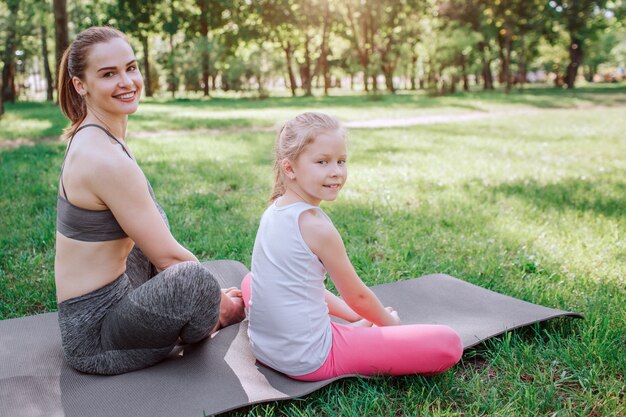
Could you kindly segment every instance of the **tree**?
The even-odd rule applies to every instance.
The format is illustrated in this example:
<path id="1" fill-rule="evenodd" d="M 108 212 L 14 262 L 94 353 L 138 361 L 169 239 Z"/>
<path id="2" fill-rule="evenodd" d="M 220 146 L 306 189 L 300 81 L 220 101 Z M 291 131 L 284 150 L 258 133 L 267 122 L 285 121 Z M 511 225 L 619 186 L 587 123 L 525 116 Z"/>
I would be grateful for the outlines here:
<path id="1" fill-rule="evenodd" d="M 55 57 L 56 61 L 55 66 L 55 73 L 57 77 L 57 81 L 58 83 L 59 71 L 62 55 L 69 45 L 68 24 L 68 17 L 66 0 L 53 0 L 53 11 L 55 24 Z"/>
<path id="2" fill-rule="evenodd" d="M 201 55 L 200 59 L 201 75 L 201 80 L 204 96 L 209 96 L 210 84 L 210 79 L 215 79 L 217 66 L 214 61 L 212 65 L 212 51 L 217 43 L 215 38 L 217 34 L 231 19 L 235 20 L 238 16 L 237 9 L 243 6 L 235 0 L 195 0 L 195 6 L 196 10 L 193 14 L 189 16 L 190 23 L 186 30 L 190 36 L 196 38 L 198 41 L 197 45 L 200 49 Z M 231 34 L 229 36 L 231 41 L 233 40 Z"/>
<path id="3" fill-rule="evenodd" d="M 17 37 L 17 29 L 18 13 L 20 4 L 20 0 L 8 0 L 9 16 L 3 61 L 4 63 L 2 73 L 2 89 L 1 93 L 3 101 L 7 101 L 14 102 L 16 93 L 15 86 L 15 74 L 16 70 L 15 65 L 15 57 Z"/>
<path id="4" fill-rule="evenodd" d="M 209 12 L 210 0 L 197 0 L 200 11 L 200 30 L 202 50 L 202 61 L 201 59 L 203 91 L 205 97 L 209 95 L 209 68 L 210 64 L 208 46 L 209 22 Z"/>
<path id="5" fill-rule="evenodd" d="M 254 3 L 254 12 L 258 17 L 253 28 L 258 34 L 260 38 L 268 40 L 280 46 L 285 55 L 285 67 L 289 86 L 294 97 L 296 93 L 296 77 L 294 71 L 294 65 L 298 68 L 302 87 L 306 95 L 312 95 L 313 78 L 321 73 L 324 79 L 325 94 L 330 87 L 330 81 L 328 57 L 330 53 L 329 41 L 333 27 L 332 6 L 328 0 L 261 0 Z"/>
<path id="6" fill-rule="evenodd" d="M 143 73 L 145 81 L 145 93 L 147 97 L 152 97 L 153 93 L 153 87 L 150 57 L 150 45 L 149 38 L 152 33 L 160 29 L 154 19 L 157 9 L 160 5 L 160 0 L 118 0 L 117 7 L 110 7 L 111 15 L 116 17 L 120 30 L 128 34 L 134 35 L 141 42 L 143 55 Z"/>
<path id="7" fill-rule="evenodd" d="M 270 40 L 278 44 L 284 53 L 285 61 L 285 67 L 288 83 L 292 96 L 296 96 L 297 83 L 294 71 L 294 55 L 295 51 L 298 46 L 297 35 L 296 19 L 292 10 L 294 6 L 292 1 L 286 0 L 272 1 L 263 0 L 256 2 L 255 10 L 259 18 L 255 30 L 258 31 L 260 37 Z"/>
<path id="8" fill-rule="evenodd" d="M 606 26 L 606 19 L 603 12 L 607 2 L 606 0 L 579 0 L 575 1 L 551 0 L 548 9 L 552 11 L 552 15 L 566 30 L 569 36 L 569 63 L 567 67 L 565 78 L 565 83 L 570 90 L 575 87 L 576 77 L 583 61 L 586 43 L 588 43 L 599 30 Z"/>
<path id="9" fill-rule="evenodd" d="M 39 30 L 41 39 L 41 49 L 42 63 L 46 81 L 46 101 L 53 101 L 54 83 L 49 61 L 48 36 L 47 22 L 46 20 L 49 10 L 46 10 L 47 8 L 45 3 L 41 2 L 38 6 L 40 7 L 38 15 Z"/>
<path id="10" fill-rule="evenodd" d="M 598 36 L 591 41 L 586 49 L 584 60 L 584 72 L 585 78 L 589 81 L 593 81 L 594 77 L 597 73 L 600 67 L 604 64 L 617 67 L 624 67 L 624 60 L 618 57 L 620 48 L 623 49 L 626 44 L 626 30 L 625 26 L 626 2 L 622 2 L 618 7 L 607 11 L 607 26 L 602 30 L 598 32 Z"/>
<path id="11" fill-rule="evenodd" d="M 348 0 L 343 2 L 342 13 L 346 27 L 344 31 L 345 36 L 350 40 L 363 69 L 365 90 L 369 92 L 368 78 L 371 78 L 372 91 L 377 91 L 377 85 L 376 78 L 380 71 L 384 74 L 387 91 L 394 93 L 393 77 L 401 55 L 402 43 L 406 36 L 410 37 L 414 24 L 420 17 L 419 11 L 425 7 L 426 3 L 420 0 Z"/>

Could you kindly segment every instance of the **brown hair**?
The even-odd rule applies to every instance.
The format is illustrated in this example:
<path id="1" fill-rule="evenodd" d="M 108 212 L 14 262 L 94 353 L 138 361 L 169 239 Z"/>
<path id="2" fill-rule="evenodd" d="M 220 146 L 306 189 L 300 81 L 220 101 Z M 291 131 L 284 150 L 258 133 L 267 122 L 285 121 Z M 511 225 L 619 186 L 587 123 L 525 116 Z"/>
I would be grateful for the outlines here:
<path id="1" fill-rule="evenodd" d="M 84 98 L 75 89 L 72 82 L 73 76 L 83 80 L 85 70 L 87 66 L 87 58 L 90 51 L 93 46 L 99 43 L 104 43 L 116 38 L 121 38 L 130 44 L 128 38 L 120 31 L 111 27 L 106 26 L 104 27 L 92 27 L 85 30 L 78 34 L 76 38 L 63 54 L 59 69 L 58 84 L 58 98 L 60 107 L 62 111 L 72 124 L 64 133 L 65 137 L 71 136 L 86 116 L 87 110 Z"/>
<path id="2" fill-rule="evenodd" d="M 313 112 L 306 112 L 286 122 L 282 127 L 277 136 L 274 151 L 274 183 L 272 192 L 269 199 L 270 203 L 284 194 L 286 190 L 284 180 L 284 175 L 282 169 L 282 162 L 285 158 L 295 162 L 306 146 L 312 142 L 319 134 L 330 132 L 336 132 L 345 137 L 346 132 L 339 121 L 333 117 L 323 113 Z"/>

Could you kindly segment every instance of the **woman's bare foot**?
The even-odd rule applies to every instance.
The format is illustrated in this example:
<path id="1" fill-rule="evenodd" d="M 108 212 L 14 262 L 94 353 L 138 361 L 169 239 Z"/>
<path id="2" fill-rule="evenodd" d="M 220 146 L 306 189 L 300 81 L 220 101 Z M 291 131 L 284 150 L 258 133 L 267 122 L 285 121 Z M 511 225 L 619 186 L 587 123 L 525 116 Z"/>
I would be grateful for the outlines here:
<path id="1" fill-rule="evenodd" d="M 224 289 L 222 289 L 220 305 L 220 314 L 218 322 L 212 330 L 211 333 L 213 333 L 221 328 L 223 328 L 233 324 L 241 322 L 245 317 L 244 305 L 243 300 L 241 297 L 241 290 L 235 287 Z"/>

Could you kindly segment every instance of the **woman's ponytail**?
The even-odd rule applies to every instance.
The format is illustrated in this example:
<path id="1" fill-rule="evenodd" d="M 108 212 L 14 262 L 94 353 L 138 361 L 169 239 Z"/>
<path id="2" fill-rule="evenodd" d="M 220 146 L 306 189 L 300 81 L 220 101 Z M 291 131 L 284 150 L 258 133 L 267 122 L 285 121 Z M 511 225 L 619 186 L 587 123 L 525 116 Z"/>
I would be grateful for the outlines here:
<path id="1" fill-rule="evenodd" d="M 71 46 L 64 51 L 59 69 L 58 86 L 58 99 L 60 108 L 65 115 L 71 122 L 71 126 L 64 131 L 65 138 L 71 136 L 86 116 L 86 105 L 83 97 L 75 90 L 72 80 L 72 76 L 69 70 L 69 58 Z"/>

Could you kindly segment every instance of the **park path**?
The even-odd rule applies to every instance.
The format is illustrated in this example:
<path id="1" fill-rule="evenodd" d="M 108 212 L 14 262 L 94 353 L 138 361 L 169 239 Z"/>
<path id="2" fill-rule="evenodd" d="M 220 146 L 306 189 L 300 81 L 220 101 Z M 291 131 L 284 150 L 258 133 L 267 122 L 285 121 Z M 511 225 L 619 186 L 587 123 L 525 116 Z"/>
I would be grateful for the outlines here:
<path id="1" fill-rule="evenodd" d="M 513 109 L 490 111 L 477 111 L 455 114 L 428 115 L 404 118 L 387 118 L 351 121 L 345 122 L 344 125 L 349 128 L 370 129 L 404 127 L 445 123 L 458 123 L 476 120 L 534 114 L 567 110 L 578 110 L 587 111 L 590 107 L 582 106 L 577 108 L 555 108 L 549 109 L 531 108 Z M 161 135 L 170 135 L 190 133 L 199 134 L 217 134 L 227 132 L 257 132 L 262 131 L 271 132 L 275 131 L 276 127 L 252 127 L 243 128 L 235 127 L 222 128 L 174 130 L 144 131 L 131 131 L 130 138 L 151 138 L 157 133 Z M 53 136 L 39 139 L 40 140 L 22 139 L 0 141 L 0 149 L 11 149 L 23 146 L 32 146 L 38 143 L 61 141 L 60 136 Z M 596 109 L 604 106 L 591 106 Z"/>
<path id="2" fill-rule="evenodd" d="M 507 110 L 486 112 L 476 112 L 456 114 L 429 115 L 405 118 L 358 120 L 360 121 L 350 121 L 343 124 L 350 128 L 362 128 L 366 129 L 381 128 L 407 127 L 419 125 L 423 125 L 443 123 L 456 123 L 491 118 L 527 114 L 540 113 L 542 109 L 511 109 Z"/>
<path id="3" fill-rule="evenodd" d="M 542 109 L 508 109 L 510 110 L 486 111 L 479 111 L 456 114 L 429 115 L 406 118 L 387 118 L 349 121 L 343 123 L 345 127 L 352 128 L 368 129 L 381 128 L 409 127 L 411 126 L 444 123 L 457 123 L 476 120 L 516 115 L 540 113 Z M 217 134 L 227 132 L 272 132 L 276 131 L 276 126 L 267 126 L 263 127 L 255 126 L 249 127 L 236 127 L 181 130 L 159 130 L 158 134 L 166 136 L 183 133 L 206 134 Z M 130 134 L 130 138 L 149 138 L 154 136 L 158 132 L 152 131 L 137 131 Z"/>

